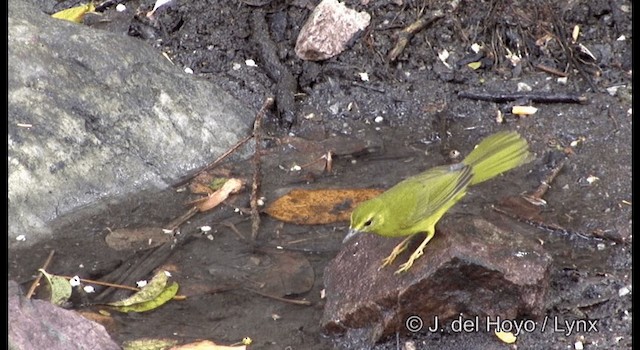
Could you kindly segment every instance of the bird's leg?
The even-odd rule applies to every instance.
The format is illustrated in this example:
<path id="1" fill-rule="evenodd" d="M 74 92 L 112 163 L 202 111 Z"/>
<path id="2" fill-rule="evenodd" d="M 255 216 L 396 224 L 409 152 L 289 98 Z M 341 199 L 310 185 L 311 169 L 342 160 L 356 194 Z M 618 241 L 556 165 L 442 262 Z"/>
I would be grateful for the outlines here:
<path id="1" fill-rule="evenodd" d="M 397 274 L 408 271 L 411 266 L 413 265 L 414 261 L 423 255 L 423 251 L 428 242 L 433 238 L 435 232 L 436 231 L 432 230 L 428 232 L 426 237 L 417 249 L 413 252 L 409 258 L 406 263 L 400 265 L 400 268 L 394 273 Z"/>
<path id="2" fill-rule="evenodd" d="M 412 235 L 407 237 L 403 240 L 394 248 L 389 256 L 384 259 L 382 264 L 378 270 L 379 270 L 391 264 L 399 254 L 401 254 L 407 247 L 410 240 L 413 236 Z"/>

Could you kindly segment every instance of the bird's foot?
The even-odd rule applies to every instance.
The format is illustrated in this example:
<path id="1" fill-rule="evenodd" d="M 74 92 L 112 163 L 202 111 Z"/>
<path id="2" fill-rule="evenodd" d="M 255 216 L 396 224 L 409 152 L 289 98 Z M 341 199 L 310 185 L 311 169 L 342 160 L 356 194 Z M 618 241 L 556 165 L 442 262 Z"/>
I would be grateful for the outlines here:
<path id="1" fill-rule="evenodd" d="M 411 267 L 413 265 L 414 261 L 421 257 L 423 254 L 423 248 L 419 247 L 410 257 L 405 263 L 401 264 L 399 269 L 395 272 L 395 274 L 399 274 L 408 271 Z"/>
<path id="2" fill-rule="evenodd" d="M 399 255 L 406 250 L 409 241 L 411 237 L 407 237 L 395 247 L 394 248 L 389 256 L 382 260 L 382 264 L 378 269 L 378 271 L 387 266 L 391 264 L 396 258 Z"/>

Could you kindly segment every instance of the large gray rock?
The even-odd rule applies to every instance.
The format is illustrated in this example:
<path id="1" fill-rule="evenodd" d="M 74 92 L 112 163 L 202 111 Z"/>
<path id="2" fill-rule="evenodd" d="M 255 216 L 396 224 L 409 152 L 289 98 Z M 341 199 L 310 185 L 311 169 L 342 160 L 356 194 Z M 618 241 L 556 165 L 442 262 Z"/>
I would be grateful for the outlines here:
<path id="1" fill-rule="evenodd" d="M 27 1 L 9 0 L 8 24 L 8 97 L 9 243 L 14 245 L 16 236 L 23 234 L 28 238 L 23 244 L 31 244 L 51 233 L 49 222 L 53 219 L 100 198 L 128 194 L 145 189 L 164 188 L 169 183 L 210 161 L 247 134 L 255 113 L 208 81 L 198 79 L 174 66 L 157 51 L 140 40 L 49 17 Z"/>

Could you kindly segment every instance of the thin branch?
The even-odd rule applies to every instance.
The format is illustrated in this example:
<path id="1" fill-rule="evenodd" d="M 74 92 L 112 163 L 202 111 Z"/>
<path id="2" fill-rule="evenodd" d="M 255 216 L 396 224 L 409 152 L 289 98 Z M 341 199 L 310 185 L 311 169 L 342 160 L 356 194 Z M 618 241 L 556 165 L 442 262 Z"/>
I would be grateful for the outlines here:
<path id="1" fill-rule="evenodd" d="M 463 98 L 500 103 L 526 99 L 532 102 L 545 103 L 583 103 L 587 102 L 587 98 L 585 96 L 573 94 L 555 93 L 518 92 L 513 93 L 503 92 L 484 92 L 462 91 L 458 93 L 458 98 Z"/>
<path id="2" fill-rule="evenodd" d="M 395 61 L 400 54 L 402 53 L 406 46 L 414 35 L 429 25 L 433 24 L 439 19 L 444 17 L 444 15 L 440 10 L 430 15 L 426 15 L 420 18 L 399 32 L 397 34 L 398 39 L 393 49 L 388 53 L 387 58 L 389 62 Z"/>
<path id="3" fill-rule="evenodd" d="M 271 108 L 274 102 L 274 98 L 270 97 L 266 99 L 256 117 L 254 123 L 253 135 L 255 142 L 255 152 L 252 161 L 254 169 L 250 201 L 252 224 L 251 236 L 253 241 L 255 241 L 257 237 L 260 224 L 260 218 L 258 206 L 258 201 L 261 173 L 261 160 L 260 162 L 262 135 L 261 137 L 262 124 L 262 120 L 267 110 Z"/>
<path id="4" fill-rule="evenodd" d="M 30 287 L 26 296 L 27 299 L 30 299 L 33 294 L 34 294 L 35 290 L 39 284 L 42 277 L 43 277 L 43 273 L 39 271 L 38 275 Z M 49 254 L 42 267 L 41 266 L 41 270 L 46 271 L 46 270 L 51 262 L 54 254 L 55 252 L 53 249 Z"/>
<path id="5" fill-rule="evenodd" d="M 284 298 L 273 295 L 267 294 L 247 287 L 243 287 L 243 289 L 248 291 L 259 295 L 265 297 L 280 301 L 289 303 L 297 305 L 311 305 L 311 302 L 306 300 L 301 300 Z"/>
<path id="6" fill-rule="evenodd" d="M 214 161 L 206 166 L 196 173 L 186 178 L 181 180 L 177 183 L 172 186 L 173 188 L 179 187 L 187 183 L 194 178 L 199 175 L 215 167 L 230 155 L 252 138 L 253 138 L 253 134 L 251 134 L 239 141 L 233 146 L 225 152 Z"/>

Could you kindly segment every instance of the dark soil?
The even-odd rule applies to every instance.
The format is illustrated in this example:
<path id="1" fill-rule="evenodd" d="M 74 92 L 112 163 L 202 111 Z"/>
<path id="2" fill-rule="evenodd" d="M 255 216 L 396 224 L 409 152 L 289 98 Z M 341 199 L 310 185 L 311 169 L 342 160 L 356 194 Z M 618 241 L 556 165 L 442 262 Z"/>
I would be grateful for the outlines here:
<path id="1" fill-rule="evenodd" d="M 566 164 L 544 198 L 546 202 L 538 237 L 554 258 L 546 316 L 553 320 L 597 320 L 597 329 L 569 334 L 560 330 L 521 334 L 516 344 L 523 349 L 578 349 L 577 341 L 587 349 L 630 348 L 632 311 L 631 290 L 631 126 L 632 18 L 630 1 L 579 1 L 556 3 L 517 1 L 371 1 L 366 5 L 346 0 L 348 6 L 371 13 L 371 24 L 344 53 L 322 62 L 303 62 L 294 54 L 295 38 L 317 1 L 185 1 L 157 12 L 155 22 L 143 16 L 154 4 L 126 1 L 127 8 L 139 10 L 141 15 L 127 18 L 128 32 L 167 54 L 176 65 L 193 70 L 195 79 L 210 79 L 257 111 L 268 97 L 278 97 L 278 104 L 264 120 L 265 146 L 261 192 L 269 203 L 290 188 L 387 187 L 426 168 L 451 161 L 452 150 L 466 155 L 481 138 L 499 130 L 519 130 L 529 141 L 537 160 L 473 191 L 452 210 L 473 213 L 502 197 L 534 190 L 556 162 L 565 158 Z M 348 223 L 320 226 L 285 225 L 263 215 L 257 247 L 238 237 L 250 237 L 251 219 L 233 209 L 249 207 L 249 189 L 213 213 L 197 215 L 181 228 L 183 238 L 166 261 L 187 300 L 170 302 L 153 312 L 118 316 L 110 332 L 118 342 L 145 337 L 174 338 L 184 343 L 205 338 L 227 345 L 251 336 L 255 349 L 299 349 L 358 348 L 348 339 L 326 337 L 320 327 L 324 266 L 339 251 Z M 50 272 L 96 279 L 132 258 L 132 252 L 116 252 L 105 245 L 106 228 L 162 226 L 182 213 L 191 195 L 170 191 L 106 203 L 79 221 L 60 221 L 60 239 L 9 253 L 9 277 L 27 286 L 52 249 L 56 251 Z M 411 341 L 419 349 L 504 349 L 508 347 L 488 332 L 456 333 L 403 332 L 374 349 L 408 348 Z M 337 144 L 322 146 L 336 154 L 331 173 L 290 172 L 291 166 L 314 160 L 284 151 L 276 141 L 287 135 L 301 136 L 315 143 L 343 135 L 359 142 L 360 146 Z M 519 117 L 509 113 L 512 104 L 527 104 L 531 101 L 490 102 L 459 98 L 458 92 L 471 91 L 505 94 L 514 93 L 523 82 L 536 94 L 571 94 L 586 98 L 584 103 L 532 103 L 539 111 L 534 115 Z M 306 267 L 290 285 L 271 288 L 271 294 L 312 302 L 309 307 L 263 297 L 247 289 L 258 289 L 263 275 L 275 271 L 284 278 L 294 275 L 287 267 L 292 262 Z M 396 60 L 389 63 L 386 56 L 396 43 L 396 32 L 438 9 L 445 16 L 416 34 Z M 223 167 L 250 181 L 252 165 L 250 161 L 228 161 Z M 558 76 L 538 68 L 539 64 L 567 74 L 567 84 L 558 82 Z M 516 67 L 505 57 L 509 52 L 521 54 L 522 60 Z M 448 69 L 437 56 L 446 49 L 450 53 Z M 199 232 L 202 225 L 212 226 L 212 240 Z M 581 28 L 576 44 L 570 39 L 573 27 Z M 470 50 L 473 43 L 485 46 L 480 55 Z M 467 67 L 468 62 L 483 62 L 477 71 Z M 255 60 L 257 68 L 245 65 L 247 59 Z M 268 33 L 255 31 L 265 22 Z M 358 73 L 367 73 L 370 81 L 362 81 Z M 495 120 L 499 110 L 503 112 L 502 123 Z M 581 44 L 596 57 L 580 51 Z"/>

